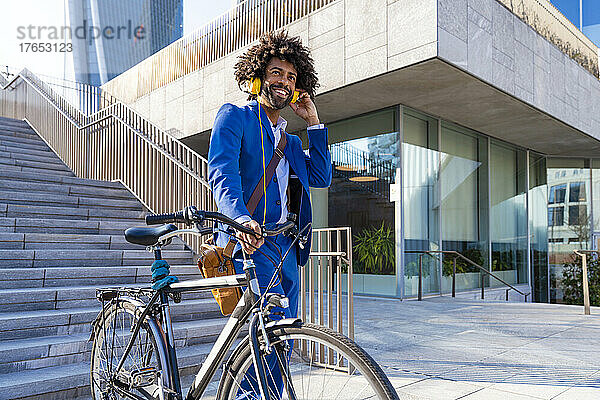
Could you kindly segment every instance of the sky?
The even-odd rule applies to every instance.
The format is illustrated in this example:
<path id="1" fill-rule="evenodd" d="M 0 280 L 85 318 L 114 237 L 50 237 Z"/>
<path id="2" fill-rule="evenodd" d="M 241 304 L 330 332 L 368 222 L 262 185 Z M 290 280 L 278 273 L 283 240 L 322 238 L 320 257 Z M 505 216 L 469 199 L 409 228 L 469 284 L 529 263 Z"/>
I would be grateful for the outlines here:
<path id="1" fill-rule="evenodd" d="M 37 52 L 25 51 L 26 44 L 36 40 L 29 39 L 27 28 L 30 24 L 36 27 L 47 26 L 68 26 L 68 0 L 20 0 L 3 2 L 2 12 L 7 18 L 2 18 L 3 22 L 0 26 L 0 71 L 6 71 L 6 64 L 12 69 L 21 70 L 24 66 L 35 73 L 72 80 L 74 78 L 71 53 L 55 51 L 53 46 L 50 52 Z M 184 35 L 192 32 L 226 11 L 234 4 L 235 0 L 184 0 Z M 19 27 L 24 27 L 25 38 L 19 38 Z M 59 45 L 61 41 L 57 40 L 50 43 Z"/>

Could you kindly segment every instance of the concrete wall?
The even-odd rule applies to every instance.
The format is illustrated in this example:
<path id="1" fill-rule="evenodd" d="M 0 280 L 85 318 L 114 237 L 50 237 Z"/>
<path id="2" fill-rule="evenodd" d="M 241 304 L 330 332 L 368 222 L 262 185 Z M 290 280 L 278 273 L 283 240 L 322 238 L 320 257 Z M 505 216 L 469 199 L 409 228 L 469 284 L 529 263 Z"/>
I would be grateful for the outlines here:
<path id="1" fill-rule="evenodd" d="M 600 81 L 536 32 L 496 0 L 438 0 L 438 33 L 439 57 L 513 96 L 592 136 L 600 139 Z"/>
<path id="2" fill-rule="evenodd" d="M 308 44 L 313 56 L 321 85 L 318 93 L 322 93 L 437 56 L 436 0 L 339 0 L 312 13 L 286 27 L 290 34 L 300 36 L 304 44 Z M 233 77 L 233 66 L 238 55 L 248 48 L 243 48 L 201 69 L 185 76 L 140 98 L 130 105 L 139 113 L 178 138 L 182 138 L 211 129 L 217 111 L 224 102 L 243 104 L 247 95 L 240 91 Z"/>

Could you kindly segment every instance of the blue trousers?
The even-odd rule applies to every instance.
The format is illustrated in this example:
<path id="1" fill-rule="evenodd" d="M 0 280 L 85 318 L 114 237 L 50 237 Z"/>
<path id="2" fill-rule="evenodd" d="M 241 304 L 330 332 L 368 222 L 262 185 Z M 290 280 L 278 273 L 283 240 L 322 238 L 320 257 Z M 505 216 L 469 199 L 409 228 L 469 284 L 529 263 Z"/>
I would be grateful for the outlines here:
<path id="1" fill-rule="evenodd" d="M 272 311 L 284 313 L 282 318 L 297 318 L 299 289 L 299 278 L 295 245 L 285 259 L 279 275 L 275 277 L 276 283 L 269 292 L 285 295 L 289 301 L 289 308 L 276 308 Z M 275 271 L 275 266 L 265 255 L 269 256 L 277 264 L 281 261 L 280 251 L 283 256 L 292 243 L 292 239 L 283 235 L 279 235 L 266 242 L 256 251 L 250 256 L 254 262 L 261 291 L 263 294 Z M 275 393 L 282 394 L 283 382 L 275 354 L 273 353 L 266 357 L 267 367 L 267 379 L 271 390 Z M 254 370 L 252 366 L 247 374 L 238 393 L 238 399 L 246 398 L 251 399 L 260 397 Z M 236 273 L 243 273 L 242 259 L 234 259 Z"/>

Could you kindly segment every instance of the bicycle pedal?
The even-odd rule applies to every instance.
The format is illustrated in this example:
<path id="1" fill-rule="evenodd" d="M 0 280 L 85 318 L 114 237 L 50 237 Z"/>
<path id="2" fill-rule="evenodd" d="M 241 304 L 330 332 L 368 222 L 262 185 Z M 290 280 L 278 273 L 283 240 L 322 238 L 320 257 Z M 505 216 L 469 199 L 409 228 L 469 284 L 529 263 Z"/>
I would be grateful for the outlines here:
<path id="1" fill-rule="evenodd" d="M 148 367 L 131 371 L 130 374 L 129 383 L 131 388 L 136 388 L 148 386 L 157 383 L 158 379 L 158 372 L 156 368 L 152 367 Z"/>

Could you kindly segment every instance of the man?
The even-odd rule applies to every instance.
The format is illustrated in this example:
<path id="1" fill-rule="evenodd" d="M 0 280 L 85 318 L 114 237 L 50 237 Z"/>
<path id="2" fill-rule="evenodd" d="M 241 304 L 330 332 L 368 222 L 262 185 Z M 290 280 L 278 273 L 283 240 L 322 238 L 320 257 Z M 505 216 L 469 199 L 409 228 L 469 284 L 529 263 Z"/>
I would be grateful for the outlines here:
<path id="1" fill-rule="evenodd" d="M 312 221 L 309 187 L 325 188 L 331 184 L 331 158 L 327 145 L 327 130 L 321 123 L 313 100 L 318 83 L 311 56 L 299 39 L 282 32 L 266 34 L 238 60 L 235 66 L 235 77 L 241 89 L 256 77 L 261 81 L 255 88 L 255 94 L 250 94 L 248 104 L 242 108 L 227 103 L 218 111 L 211 135 L 209 154 L 209 180 L 219 211 L 259 233 L 261 225 L 272 225 L 286 222 L 289 210 L 298 213 L 298 227 L 300 231 Z M 236 272 L 242 273 L 241 249 L 252 257 L 256 266 L 259 283 L 263 289 L 268 285 L 275 270 L 272 260 L 278 263 L 292 243 L 292 238 L 282 235 L 275 237 L 274 243 L 267 243 L 253 235 L 239 234 L 234 253 Z M 296 317 L 298 308 L 298 266 L 306 263 L 310 249 L 310 239 L 303 248 L 294 246 L 285 260 L 277 284 L 271 291 L 283 294 L 289 299 L 289 307 L 281 311 L 285 317 Z M 287 142 L 273 178 L 261 185 L 262 196 L 253 213 L 249 212 L 246 206 L 251 195 L 259 183 L 280 141 L 285 136 Z M 287 122 L 280 115 L 280 111 L 288 106 L 306 122 L 309 141 L 308 155 L 304 153 L 300 139 L 285 132 Z M 217 237 L 217 245 L 225 247 L 231 236 L 221 233 Z M 289 103 L 296 89 L 301 93 L 294 104 Z"/>

